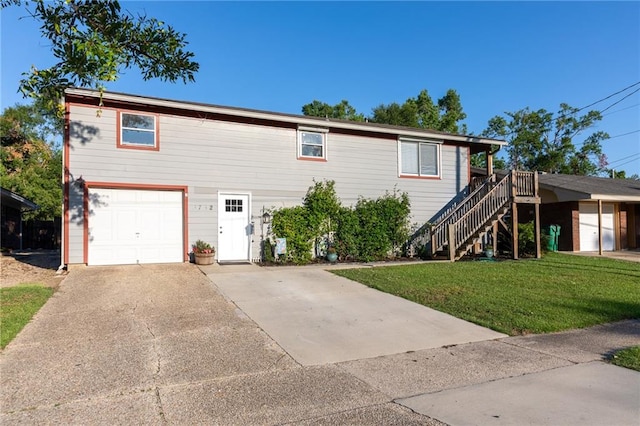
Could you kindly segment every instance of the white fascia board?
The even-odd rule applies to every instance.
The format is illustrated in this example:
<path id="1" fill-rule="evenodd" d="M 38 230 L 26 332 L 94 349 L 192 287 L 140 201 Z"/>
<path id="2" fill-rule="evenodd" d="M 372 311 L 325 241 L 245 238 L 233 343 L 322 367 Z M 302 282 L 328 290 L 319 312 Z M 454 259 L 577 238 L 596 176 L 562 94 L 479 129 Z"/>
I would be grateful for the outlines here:
<path id="1" fill-rule="evenodd" d="M 627 195 L 623 195 L 615 196 L 617 195 L 599 194 L 592 194 L 590 199 L 594 200 L 598 200 L 614 202 L 640 202 L 640 196 Z"/>
<path id="2" fill-rule="evenodd" d="M 430 138 L 476 144 L 503 146 L 507 145 L 507 141 L 469 136 L 430 132 L 426 130 L 418 130 L 389 128 L 382 126 L 376 126 L 375 123 L 361 124 L 357 122 L 350 122 L 334 121 L 317 117 L 301 116 L 225 107 L 180 101 L 169 100 L 117 93 L 103 92 L 103 99 L 132 103 L 141 103 L 155 106 L 196 111 L 208 113 L 234 116 L 295 124 L 299 126 L 324 127 L 394 135 L 404 137 Z M 99 97 L 99 92 L 94 90 L 77 88 L 66 89 L 65 93 L 81 96 Z"/>

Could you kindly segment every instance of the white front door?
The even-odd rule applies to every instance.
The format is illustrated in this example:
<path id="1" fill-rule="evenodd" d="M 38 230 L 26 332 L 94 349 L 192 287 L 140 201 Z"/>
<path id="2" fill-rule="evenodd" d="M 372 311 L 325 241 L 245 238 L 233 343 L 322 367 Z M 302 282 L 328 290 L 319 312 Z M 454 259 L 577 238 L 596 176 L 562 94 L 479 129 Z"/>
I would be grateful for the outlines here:
<path id="1" fill-rule="evenodd" d="M 218 208 L 218 261 L 250 261 L 250 243 L 252 234 L 250 196 L 249 194 L 243 194 L 225 193 L 219 195 Z"/>
<path id="2" fill-rule="evenodd" d="M 598 207 L 597 203 L 579 203 L 579 210 L 580 246 L 580 251 L 599 251 L 598 221 Z M 602 209 L 602 249 L 606 251 L 613 251 L 615 246 L 614 217 L 614 205 L 609 203 L 604 203 Z"/>
<path id="3" fill-rule="evenodd" d="M 88 265 L 99 265 L 130 264 L 184 262 L 183 231 L 183 191 L 175 191 L 97 188 L 89 188 L 88 245 Z"/>

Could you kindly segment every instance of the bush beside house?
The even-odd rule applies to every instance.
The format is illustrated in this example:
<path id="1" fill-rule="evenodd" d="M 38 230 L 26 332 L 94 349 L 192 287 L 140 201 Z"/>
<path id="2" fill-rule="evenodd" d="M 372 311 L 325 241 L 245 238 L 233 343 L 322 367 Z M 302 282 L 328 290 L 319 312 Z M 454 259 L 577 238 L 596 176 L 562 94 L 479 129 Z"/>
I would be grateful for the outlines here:
<path id="1" fill-rule="evenodd" d="M 342 206 L 336 194 L 334 181 L 315 182 L 309 189 L 301 206 L 277 209 L 272 211 L 273 217 L 270 242 L 274 238 L 287 238 L 287 253 L 282 260 L 300 264 L 309 263 L 314 257 L 322 257 L 329 246 L 335 247 L 340 259 L 368 261 L 384 259 L 401 255 L 409 234 L 410 201 L 406 193 L 397 191 L 389 192 L 375 200 L 362 198 L 352 207 Z M 270 251 L 270 244 L 265 251 Z"/>

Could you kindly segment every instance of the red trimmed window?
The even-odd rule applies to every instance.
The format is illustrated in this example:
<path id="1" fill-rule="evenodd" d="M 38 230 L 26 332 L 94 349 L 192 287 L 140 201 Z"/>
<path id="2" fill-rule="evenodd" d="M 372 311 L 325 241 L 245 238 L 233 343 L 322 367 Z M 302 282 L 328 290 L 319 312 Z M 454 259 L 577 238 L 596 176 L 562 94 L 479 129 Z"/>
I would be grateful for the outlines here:
<path id="1" fill-rule="evenodd" d="M 301 129 L 298 130 L 298 158 L 302 159 L 321 160 L 327 160 L 327 131 L 322 129 Z"/>
<path id="2" fill-rule="evenodd" d="M 158 121 L 157 116 L 148 114 L 143 114 L 127 112 L 120 112 L 119 117 L 120 123 L 119 141 L 118 145 L 121 147 L 158 150 Z"/>
<path id="3" fill-rule="evenodd" d="M 400 164 L 400 171 L 401 176 L 421 177 L 440 177 L 440 144 L 406 140 L 401 140 L 399 144 Z"/>

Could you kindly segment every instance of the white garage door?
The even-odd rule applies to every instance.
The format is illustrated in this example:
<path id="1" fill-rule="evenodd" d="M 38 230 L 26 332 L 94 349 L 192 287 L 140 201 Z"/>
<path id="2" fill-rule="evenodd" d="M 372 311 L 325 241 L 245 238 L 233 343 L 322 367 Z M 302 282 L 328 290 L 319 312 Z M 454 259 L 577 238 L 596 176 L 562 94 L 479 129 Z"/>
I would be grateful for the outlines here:
<path id="1" fill-rule="evenodd" d="M 99 265 L 183 262 L 183 195 L 181 191 L 129 190 L 119 189 L 90 188 L 89 192 L 88 249 L 88 265 Z"/>
<path id="2" fill-rule="evenodd" d="M 579 208 L 580 238 L 580 251 L 599 251 L 598 224 L 598 205 L 595 203 L 580 203 Z M 613 251 L 615 246 L 614 217 L 614 208 L 613 204 L 603 203 L 602 211 L 602 234 L 603 250 Z"/>

